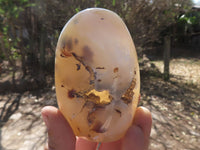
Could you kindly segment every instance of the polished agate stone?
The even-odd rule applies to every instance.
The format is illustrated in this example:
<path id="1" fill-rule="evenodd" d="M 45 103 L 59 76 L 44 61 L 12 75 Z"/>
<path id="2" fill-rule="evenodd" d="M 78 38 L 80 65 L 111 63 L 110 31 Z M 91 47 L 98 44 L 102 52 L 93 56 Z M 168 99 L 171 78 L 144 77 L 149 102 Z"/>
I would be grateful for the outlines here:
<path id="1" fill-rule="evenodd" d="M 130 34 L 126 26 L 120 17 L 112 11 L 100 8 L 91 8 L 82 11 L 73 16 L 64 27 L 60 35 L 57 45 L 55 63 L 55 76 L 56 92 L 59 108 L 66 119 L 72 128 L 76 136 L 83 137 L 89 140 L 97 142 L 108 142 L 117 140 L 123 137 L 132 123 L 138 102 L 140 87 L 140 79 L 138 62 L 135 47 Z"/>

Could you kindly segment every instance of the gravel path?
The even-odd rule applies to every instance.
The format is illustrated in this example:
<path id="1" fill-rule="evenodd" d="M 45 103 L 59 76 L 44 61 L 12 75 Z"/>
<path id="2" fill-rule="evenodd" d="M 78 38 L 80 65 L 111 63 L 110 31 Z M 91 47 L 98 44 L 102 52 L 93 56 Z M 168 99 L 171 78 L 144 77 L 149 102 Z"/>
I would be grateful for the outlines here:
<path id="1" fill-rule="evenodd" d="M 0 105 L 2 116 L 2 120 L 6 121 L 5 123 L 1 122 L 2 127 L 0 131 L 1 137 L 1 142 L 0 149 L 3 150 L 42 150 L 44 149 L 44 145 L 46 142 L 47 137 L 46 134 L 46 128 L 43 121 L 42 122 L 41 114 L 41 110 L 43 106 L 48 105 L 55 105 L 56 103 L 55 93 L 53 89 L 48 91 L 41 94 L 40 95 L 28 92 L 22 94 L 12 93 L 8 95 L 1 95 L 0 97 L 0 101 L 1 99 Z M 3 113 L 2 108 L 6 108 Z M 17 108 L 16 112 L 14 109 L 17 107 Z"/>
<path id="2" fill-rule="evenodd" d="M 150 150 L 195 150 L 200 149 L 199 145 L 200 141 L 200 101 L 199 86 L 196 81 L 199 81 L 200 77 L 199 75 L 200 65 L 199 66 L 200 61 L 193 63 L 186 63 L 193 67 L 193 68 L 183 64 L 189 60 L 173 60 L 174 64 L 172 68 L 173 78 L 168 82 L 164 82 L 161 77 L 149 76 L 144 76 L 141 78 L 142 82 L 141 95 L 141 101 L 140 105 L 147 107 L 152 113 L 153 121 L 151 136 Z M 36 92 L 14 93 L 0 94 L 0 114 L 1 120 L 0 125 L 0 150 L 43 150 L 47 138 L 46 133 L 46 129 L 42 120 L 40 112 L 45 105 L 56 105 L 56 97 L 54 88 Z M 161 62 L 154 62 L 158 68 L 162 68 Z M 188 83 L 188 75 L 196 78 Z M 196 69 L 199 73 L 194 73 Z M 177 68 L 180 68 L 178 72 Z M 175 66 L 176 64 L 180 66 Z M 185 71 L 180 71 L 181 69 Z"/>

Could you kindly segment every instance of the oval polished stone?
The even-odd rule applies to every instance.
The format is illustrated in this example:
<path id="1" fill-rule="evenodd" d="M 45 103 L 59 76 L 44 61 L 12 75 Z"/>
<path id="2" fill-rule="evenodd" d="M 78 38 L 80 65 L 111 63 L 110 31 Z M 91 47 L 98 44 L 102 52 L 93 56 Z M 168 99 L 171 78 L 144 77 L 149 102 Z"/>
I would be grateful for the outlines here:
<path id="1" fill-rule="evenodd" d="M 120 17 L 112 11 L 100 8 L 91 8 L 82 11 L 73 16 L 64 27 L 61 33 L 57 44 L 55 64 L 55 78 L 56 92 L 59 108 L 77 136 L 86 138 L 86 139 L 97 142 L 108 142 L 117 140 L 123 137 L 132 122 L 138 102 L 140 89 L 140 79 L 138 62 L 135 47 L 130 34 L 126 26 Z"/>

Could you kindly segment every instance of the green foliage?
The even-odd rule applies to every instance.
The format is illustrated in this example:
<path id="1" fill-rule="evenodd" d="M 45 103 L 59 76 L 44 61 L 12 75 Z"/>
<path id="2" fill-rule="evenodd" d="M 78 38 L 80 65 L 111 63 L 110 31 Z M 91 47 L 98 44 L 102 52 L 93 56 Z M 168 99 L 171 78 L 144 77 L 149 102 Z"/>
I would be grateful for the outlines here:
<path id="1" fill-rule="evenodd" d="M 4 44 L 3 43 L 4 49 L 4 53 L 6 53 L 6 54 L 2 54 L 5 56 L 7 54 L 7 58 L 10 62 L 11 60 L 13 65 L 14 64 L 13 61 L 20 57 L 20 54 L 18 50 L 17 52 L 18 43 L 20 42 L 20 38 L 16 36 L 16 29 L 15 22 L 17 22 L 20 15 L 27 7 L 33 6 L 33 4 L 28 1 L 30 0 L 14 0 L 16 1 L 10 0 L 0 0 L 0 20 L 2 20 L 0 23 L 0 33 L 2 33 L 2 37 L 1 37 Z"/>
<path id="2" fill-rule="evenodd" d="M 5 59 L 5 55 L 2 53 L 0 53 L 0 64 L 1 62 L 1 61 Z"/>
<path id="3" fill-rule="evenodd" d="M 113 0 L 112 3 L 113 6 L 115 6 L 116 2 L 116 0 Z"/>
<path id="4" fill-rule="evenodd" d="M 28 0 L 15 0 L 14 2 L 11 0 L 0 0 L 0 11 L 2 15 L 3 13 L 3 17 L 10 18 L 18 18 L 20 13 L 21 12 L 23 11 L 25 7 L 29 6 Z"/>
<path id="5" fill-rule="evenodd" d="M 80 8 L 75 8 L 76 13 L 78 13 L 80 10 Z"/>
<path id="6" fill-rule="evenodd" d="M 197 33 L 200 32 L 200 12 L 198 11 L 192 10 L 184 14 L 179 17 L 178 18 L 176 24 L 176 28 L 177 32 L 175 36 L 178 43 L 183 42 L 186 44 L 190 44 L 191 41 L 189 40 L 192 35 Z"/>
<path id="7" fill-rule="evenodd" d="M 199 23 L 200 16 L 200 12 L 192 10 L 193 9 L 190 9 L 186 6 L 184 6 L 184 9 L 186 9 L 189 11 L 186 11 L 179 16 L 177 16 L 176 23 L 179 24 L 185 24 L 183 25 L 189 24 L 187 25 L 191 24 L 190 25 Z"/>
<path id="8" fill-rule="evenodd" d="M 3 54 L 2 57 L 13 62 L 20 57 L 26 68 L 28 64 L 32 65 L 29 70 L 33 70 L 32 73 L 37 74 L 38 68 L 44 62 L 46 66 L 50 61 L 54 62 L 54 56 L 56 47 L 56 43 L 60 32 L 67 21 L 76 13 L 84 9 L 92 7 L 99 7 L 109 9 L 115 12 L 121 16 L 130 31 L 136 46 L 137 47 L 141 47 L 140 49 L 149 49 L 151 43 L 160 42 L 160 35 L 161 31 L 174 24 L 180 13 L 185 12 L 189 9 L 191 0 L 169 0 L 165 1 L 161 0 L 70 0 L 66 1 L 54 0 L 0 0 L 0 39 L 5 50 L 0 50 Z M 195 23 L 198 18 L 193 17 L 188 21 Z M 184 18 L 181 22 L 188 22 L 187 18 Z M 36 66 L 35 71 L 32 69 Z M 138 52 L 143 51 L 138 49 Z M 45 61 L 41 58 L 47 59 Z"/>
<path id="9" fill-rule="evenodd" d="M 186 14 L 182 15 L 178 20 L 178 23 L 184 24 L 188 24 L 192 25 L 197 24 L 199 23 L 199 19 L 198 21 L 197 16 L 188 16 L 187 14 L 185 15 Z M 198 14 L 197 13 L 197 15 L 198 15 Z"/>
<path id="10" fill-rule="evenodd" d="M 101 4 L 100 0 L 95 0 L 95 5 L 93 6 L 97 7 Z"/>

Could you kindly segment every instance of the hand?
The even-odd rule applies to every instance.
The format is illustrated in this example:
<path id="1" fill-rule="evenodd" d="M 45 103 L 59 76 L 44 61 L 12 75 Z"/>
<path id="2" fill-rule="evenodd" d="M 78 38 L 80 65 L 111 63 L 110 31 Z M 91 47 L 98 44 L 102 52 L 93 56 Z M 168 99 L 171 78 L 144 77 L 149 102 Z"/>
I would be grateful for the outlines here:
<path id="1" fill-rule="evenodd" d="M 80 138 L 76 138 L 71 128 L 68 123 L 64 117 L 58 109 L 52 106 L 47 106 L 42 109 L 42 113 L 43 119 L 47 127 L 48 131 L 48 146 L 44 149 L 47 150 L 96 150 L 97 144 L 97 143 L 85 140 Z M 132 125 L 128 130 L 125 136 L 121 139 L 117 141 L 108 143 L 102 143 L 100 147 L 100 150 L 146 150 L 148 149 L 149 139 L 151 128 L 152 121 L 151 114 L 148 109 L 147 109 L 143 107 L 138 107 L 136 111 L 135 117 Z"/>

